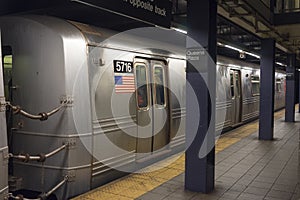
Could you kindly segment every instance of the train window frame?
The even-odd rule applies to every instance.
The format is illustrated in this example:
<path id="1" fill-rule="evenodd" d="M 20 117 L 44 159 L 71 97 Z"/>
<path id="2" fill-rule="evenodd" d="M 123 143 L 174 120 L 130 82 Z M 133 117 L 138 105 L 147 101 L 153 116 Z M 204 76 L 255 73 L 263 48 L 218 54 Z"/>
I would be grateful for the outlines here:
<path id="1" fill-rule="evenodd" d="M 165 108 L 166 106 L 166 97 L 167 99 L 166 92 L 166 86 L 165 88 L 166 83 L 165 70 L 163 66 L 164 65 L 159 64 L 155 63 L 157 64 L 154 64 L 153 69 L 152 78 L 154 87 L 153 88 L 154 105 L 157 108 Z M 164 100 L 164 104 L 158 104 L 157 101 L 156 87 L 155 76 L 155 69 L 157 68 L 161 68 L 162 70 L 163 84 Z"/>
<path id="2" fill-rule="evenodd" d="M 234 83 L 234 73 L 231 69 L 230 74 L 230 90 L 232 100 L 234 98 L 235 98 Z"/>
<path id="3" fill-rule="evenodd" d="M 235 82 L 234 85 L 236 85 L 236 91 L 237 97 L 240 97 L 242 92 L 241 89 L 242 89 L 240 83 L 241 85 L 241 78 L 240 71 L 235 71 L 234 73 L 235 79 L 234 77 Z"/>
<path id="4" fill-rule="evenodd" d="M 2 61 L 3 69 L 4 87 L 4 94 L 5 98 L 7 101 L 11 101 L 12 99 L 11 86 L 12 88 L 12 76 L 13 64 L 14 59 L 13 58 L 13 54 L 12 47 L 10 46 L 2 46 Z M 9 58 L 9 61 L 7 61 L 7 58 Z"/>
<path id="5" fill-rule="evenodd" d="M 282 83 L 283 83 L 281 78 L 277 78 L 275 83 L 276 85 L 276 89 L 274 90 L 278 93 L 282 93 L 283 92 Z M 277 86 L 280 85 L 280 87 Z"/>
<path id="6" fill-rule="evenodd" d="M 149 77 L 148 79 L 149 75 L 148 74 L 149 68 L 147 64 L 143 62 L 138 62 L 134 63 L 134 69 L 135 83 L 136 93 L 135 91 L 136 95 L 135 94 L 136 98 L 136 105 L 138 109 L 139 110 L 143 110 L 145 111 L 150 109 L 150 105 L 151 101 L 150 103 L 149 90 L 150 92 L 149 87 Z M 141 66 L 145 67 L 146 84 L 147 93 L 146 91 L 147 97 L 147 106 L 143 107 L 140 107 L 138 100 L 138 83 L 137 79 L 136 68 L 137 66 Z"/>
<path id="7" fill-rule="evenodd" d="M 252 75 L 250 76 L 251 80 L 251 90 L 252 96 L 260 96 L 260 77 L 257 75 Z M 253 86 L 254 84 L 258 84 L 258 89 L 259 87 L 258 91 L 254 92 L 254 88 Z M 253 78 L 256 78 L 254 81 Z"/>

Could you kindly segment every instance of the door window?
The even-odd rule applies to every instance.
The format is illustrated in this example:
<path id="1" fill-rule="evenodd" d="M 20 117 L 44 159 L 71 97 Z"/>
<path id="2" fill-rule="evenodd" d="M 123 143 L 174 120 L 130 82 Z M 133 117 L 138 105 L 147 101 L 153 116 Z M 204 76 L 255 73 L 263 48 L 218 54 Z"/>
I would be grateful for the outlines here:
<path id="1" fill-rule="evenodd" d="M 164 78 L 164 72 L 163 67 L 159 66 L 155 66 L 154 69 L 154 74 L 153 79 L 154 77 L 154 82 L 155 100 L 155 104 L 159 106 L 164 106 L 165 104 L 165 95 Z"/>
<path id="2" fill-rule="evenodd" d="M 231 92 L 231 96 L 234 97 L 235 96 L 234 91 L 234 78 L 232 70 L 230 73 L 230 82 Z"/>
<path id="3" fill-rule="evenodd" d="M 259 95 L 260 91 L 260 81 L 259 76 L 256 76 L 252 75 L 251 78 L 252 91 L 252 95 L 255 96 Z"/>
<path id="4" fill-rule="evenodd" d="M 240 81 L 239 72 L 235 72 L 235 82 L 237 91 L 237 95 L 240 96 Z"/>
<path id="5" fill-rule="evenodd" d="M 136 86 L 137 90 L 136 92 L 137 98 L 137 104 L 139 109 L 147 108 L 149 103 L 148 100 L 148 96 L 147 71 L 146 65 L 142 63 L 139 63 L 135 65 Z"/>
<path id="6" fill-rule="evenodd" d="M 278 92 L 278 93 L 283 91 L 282 86 L 282 82 L 280 78 L 278 79 L 276 79 L 276 92 Z"/>

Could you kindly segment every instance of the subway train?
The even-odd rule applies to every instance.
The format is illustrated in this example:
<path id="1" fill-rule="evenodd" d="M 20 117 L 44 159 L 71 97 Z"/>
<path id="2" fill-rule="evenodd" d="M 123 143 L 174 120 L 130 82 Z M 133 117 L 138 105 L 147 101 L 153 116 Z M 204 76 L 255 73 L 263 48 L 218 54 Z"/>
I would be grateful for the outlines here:
<path id="1" fill-rule="evenodd" d="M 0 18 L 3 64 L 6 104 L 6 115 L 7 133 L 1 132 L 0 150 L 5 156 L 0 156 L 0 180 L 0 200 L 8 193 L 8 182 L 13 196 L 24 190 L 36 192 L 36 198 L 45 199 L 53 194 L 58 199 L 67 199 L 83 193 L 150 164 L 161 159 L 183 151 L 185 147 L 186 85 L 186 50 L 180 46 L 143 37 L 133 34 L 123 34 L 118 37 L 114 32 L 89 25 L 48 16 L 12 16 Z M 216 130 L 226 130 L 258 117 L 260 77 L 259 66 L 223 57 L 218 55 L 217 68 L 217 84 L 216 107 Z M 275 109 L 281 109 L 285 103 L 285 73 L 276 71 Z M 223 120 L 218 113 L 226 110 L 226 115 Z M 185 38 L 177 32 L 174 37 Z M 6 137 L 9 144 L 1 143 Z M 9 170 L 7 168 L 9 158 Z"/>

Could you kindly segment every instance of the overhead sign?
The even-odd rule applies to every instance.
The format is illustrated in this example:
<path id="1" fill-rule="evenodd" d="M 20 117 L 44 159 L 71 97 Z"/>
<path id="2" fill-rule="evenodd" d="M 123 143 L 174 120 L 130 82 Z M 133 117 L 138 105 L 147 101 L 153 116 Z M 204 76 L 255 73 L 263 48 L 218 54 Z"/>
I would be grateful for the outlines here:
<path id="1" fill-rule="evenodd" d="M 133 18 L 146 22 L 157 25 L 169 28 L 171 26 L 171 22 L 172 2 L 168 0 L 108 0 L 71 0 L 71 1 L 102 9 L 113 12 Z"/>

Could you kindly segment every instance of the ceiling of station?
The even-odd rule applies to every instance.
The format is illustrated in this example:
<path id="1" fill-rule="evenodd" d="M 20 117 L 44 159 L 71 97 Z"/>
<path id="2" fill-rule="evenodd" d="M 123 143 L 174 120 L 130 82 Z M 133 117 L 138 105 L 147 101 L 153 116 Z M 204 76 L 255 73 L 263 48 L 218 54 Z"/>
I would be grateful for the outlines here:
<path id="1" fill-rule="evenodd" d="M 261 16 L 258 16 L 256 12 L 248 4 L 240 3 L 244 0 L 234 1 L 236 0 L 219 0 L 218 9 L 218 28 L 217 26 L 218 41 L 225 43 L 246 51 L 259 55 L 261 47 L 260 38 L 275 38 L 277 42 L 276 55 L 276 62 L 286 64 L 287 58 L 287 53 L 295 52 L 300 56 L 299 52 L 300 44 L 300 25 L 292 25 L 275 27 L 269 24 L 266 19 Z M 186 28 L 187 0 L 173 0 L 173 25 L 179 27 Z M 219 46 L 218 53 L 240 59 L 238 52 L 230 49 Z M 259 59 L 248 55 L 244 60 L 255 63 L 259 63 Z M 284 69 L 284 66 L 277 65 L 278 68 Z"/>
<path id="2" fill-rule="evenodd" d="M 262 1 L 232 0 L 219 0 L 219 13 L 228 19 L 234 21 L 235 23 L 242 24 L 243 27 L 252 33 L 262 38 L 273 38 L 276 40 L 278 49 L 276 53 L 276 59 L 278 62 L 282 62 L 286 64 L 287 53 L 296 53 L 298 59 L 297 62 L 297 66 L 299 66 L 300 54 L 300 30 L 299 32 L 300 25 L 295 24 L 291 24 L 284 26 L 277 26 L 273 25 L 276 19 L 271 13 L 270 9 L 265 4 L 261 3 L 261 5 L 255 5 L 255 3 Z"/>

